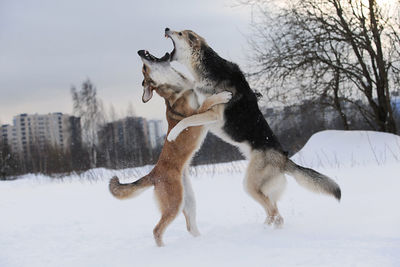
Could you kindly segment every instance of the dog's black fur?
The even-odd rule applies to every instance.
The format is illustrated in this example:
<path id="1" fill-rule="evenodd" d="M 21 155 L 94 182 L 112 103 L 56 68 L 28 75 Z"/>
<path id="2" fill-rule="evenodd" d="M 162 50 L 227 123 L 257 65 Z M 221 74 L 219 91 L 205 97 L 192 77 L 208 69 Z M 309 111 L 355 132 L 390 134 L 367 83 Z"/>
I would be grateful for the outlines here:
<path id="1" fill-rule="evenodd" d="M 203 54 L 201 58 L 202 62 L 202 68 L 206 78 L 214 82 L 214 86 L 218 87 L 218 84 L 223 83 L 228 87 L 231 87 L 236 89 L 231 100 L 227 103 L 224 111 L 225 123 L 222 129 L 235 141 L 241 143 L 247 141 L 253 150 L 261 150 L 274 149 L 285 154 L 280 143 L 269 126 L 258 106 L 256 93 L 250 87 L 245 78 L 243 73 L 237 65 L 222 58 L 211 48 L 206 45 L 202 45 L 201 50 Z"/>

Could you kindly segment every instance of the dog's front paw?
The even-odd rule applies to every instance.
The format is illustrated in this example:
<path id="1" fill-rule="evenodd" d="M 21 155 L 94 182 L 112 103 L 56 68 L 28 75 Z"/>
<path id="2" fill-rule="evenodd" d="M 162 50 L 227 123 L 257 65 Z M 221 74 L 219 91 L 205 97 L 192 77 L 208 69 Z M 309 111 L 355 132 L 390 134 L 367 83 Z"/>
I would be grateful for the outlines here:
<path id="1" fill-rule="evenodd" d="M 227 91 L 223 91 L 223 92 L 217 94 L 220 99 L 221 103 L 225 103 L 229 102 L 229 101 L 232 97 L 232 92 Z"/>

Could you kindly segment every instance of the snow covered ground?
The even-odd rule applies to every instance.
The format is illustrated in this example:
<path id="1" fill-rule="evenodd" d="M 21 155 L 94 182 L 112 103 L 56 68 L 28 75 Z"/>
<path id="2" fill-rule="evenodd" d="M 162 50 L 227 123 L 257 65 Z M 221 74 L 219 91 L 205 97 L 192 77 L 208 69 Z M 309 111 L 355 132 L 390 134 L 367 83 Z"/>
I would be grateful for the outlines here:
<path id="1" fill-rule="evenodd" d="M 198 223 L 202 236 L 195 238 L 186 232 L 184 216 L 180 215 L 167 230 L 164 237 L 166 247 L 156 248 L 151 231 L 160 217 L 150 189 L 134 199 L 123 201 L 116 200 L 108 193 L 107 182 L 115 172 L 98 169 L 86 174 L 84 178 L 72 176 L 60 181 L 41 176 L 29 175 L 20 180 L 0 182 L 0 267 L 30 266 L 171 266 L 400 266 L 400 137 L 388 134 L 369 132 L 324 131 L 313 136 L 302 150 L 292 158 L 297 162 L 315 168 L 336 180 L 342 188 L 342 200 L 339 204 L 333 198 L 309 192 L 297 185 L 292 178 L 288 176 L 288 187 L 279 205 L 286 224 L 281 230 L 264 225 L 265 215 L 261 207 L 243 191 L 242 182 L 246 162 L 197 167 L 193 171 L 193 184 L 197 200 L 198 214 Z M 137 175 L 149 171 L 147 167 L 116 172 L 126 181 L 136 180 Z"/>

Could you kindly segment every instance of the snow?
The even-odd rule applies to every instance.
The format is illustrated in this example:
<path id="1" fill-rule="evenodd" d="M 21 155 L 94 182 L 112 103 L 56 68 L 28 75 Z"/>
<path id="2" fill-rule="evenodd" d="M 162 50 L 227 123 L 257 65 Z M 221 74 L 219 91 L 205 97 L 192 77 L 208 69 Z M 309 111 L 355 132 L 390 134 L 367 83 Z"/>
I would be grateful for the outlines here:
<path id="1" fill-rule="evenodd" d="M 279 204 L 280 211 L 285 220 L 284 228 L 278 229 L 264 225 L 265 215 L 261 207 L 244 192 L 242 185 L 246 161 L 197 167 L 192 170 L 198 213 L 197 220 L 202 236 L 195 238 L 187 233 L 183 215 L 179 216 L 169 227 L 164 235 L 165 247 L 159 248 L 154 243 L 152 229 L 160 217 L 150 189 L 134 199 L 122 201 L 113 198 L 108 191 L 107 182 L 116 173 L 125 181 L 133 181 L 150 170 L 151 166 L 120 171 L 100 169 L 93 170 L 80 177 L 73 175 L 62 180 L 57 180 L 42 176 L 27 175 L 23 179 L 0 182 L 0 267 L 29 266 L 198 266 L 400 266 L 400 213 L 398 207 L 400 200 L 398 189 L 400 185 L 400 165 L 398 147 L 400 137 L 383 133 L 359 132 L 324 131 L 313 136 L 305 146 L 293 159 L 328 175 L 337 181 L 342 189 L 342 199 L 340 203 L 332 198 L 307 191 L 298 185 L 288 176 L 288 186 Z M 319 161 L 316 152 L 321 153 Z"/>
<path id="2" fill-rule="evenodd" d="M 356 166 L 381 165 L 385 165 L 395 163 L 400 163 L 400 137 L 392 134 L 386 133 L 367 131 L 338 131 L 330 130 L 317 133 L 312 136 L 301 151 L 294 155 L 292 159 L 298 163 L 312 167 L 335 168 L 339 168 Z"/>

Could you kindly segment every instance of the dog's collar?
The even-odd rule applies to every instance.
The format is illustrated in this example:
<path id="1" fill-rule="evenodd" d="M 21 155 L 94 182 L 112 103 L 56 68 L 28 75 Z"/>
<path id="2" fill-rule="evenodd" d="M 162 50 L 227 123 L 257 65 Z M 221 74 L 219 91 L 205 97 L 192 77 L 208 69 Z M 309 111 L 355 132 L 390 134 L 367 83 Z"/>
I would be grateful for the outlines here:
<path id="1" fill-rule="evenodd" d="M 173 109 L 169 102 L 170 101 L 166 101 L 166 104 L 168 108 L 168 112 L 172 113 L 173 115 L 181 117 L 180 119 L 186 118 L 186 116 L 181 113 L 178 112 Z"/>

